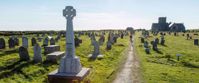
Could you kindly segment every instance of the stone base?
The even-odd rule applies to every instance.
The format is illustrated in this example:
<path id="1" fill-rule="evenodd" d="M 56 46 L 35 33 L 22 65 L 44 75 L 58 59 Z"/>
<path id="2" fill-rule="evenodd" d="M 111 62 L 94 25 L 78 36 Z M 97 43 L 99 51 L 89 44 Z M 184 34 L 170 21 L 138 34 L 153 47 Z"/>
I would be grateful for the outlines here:
<path id="1" fill-rule="evenodd" d="M 56 63 L 59 59 L 65 55 L 65 53 L 63 52 L 57 51 L 59 52 L 54 52 L 47 55 L 46 60 L 48 61 L 55 62 Z"/>
<path id="2" fill-rule="evenodd" d="M 89 54 L 88 57 L 91 58 L 103 58 L 103 55 L 99 55 L 101 54 L 97 55 L 94 56 L 93 54 Z"/>
<path id="3" fill-rule="evenodd" d="M 58 69 L 48 74 L 48 83 L 73 83 L 74 80 L 78 81 L 78 83 L 80 83 L 90 72 L 90 68 L 82 68 L 82 70 L 77 74 L 72 74 L 62 73 L 58 73 Z"/>

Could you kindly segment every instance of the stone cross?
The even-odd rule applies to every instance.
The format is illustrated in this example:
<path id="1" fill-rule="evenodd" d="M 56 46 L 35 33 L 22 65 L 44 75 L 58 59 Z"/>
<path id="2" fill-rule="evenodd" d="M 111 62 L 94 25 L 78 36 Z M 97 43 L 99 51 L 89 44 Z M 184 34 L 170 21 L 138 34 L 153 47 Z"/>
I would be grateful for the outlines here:
<path id="1" fill-rule="evenodd" d="M 67 54 L 66 52 L 67 57 L 69 57 L 73 58 L 75 54 L 74 55 L 75 51 L 74 39 L 73 24 L 73 20 L 72 22 L 73 19 L 76 15 L 76 10 L 71 6 L 66 6 L 66 7 L 63 11 L 63 15 L 66 19 L 67 20 L 67 24 L 66 29 L 67 27 L 66 36 L 66 50 Z"/>
<path id="2" fill-rule="evenodd" d="M 75 56 L 75 51 L 74 36 L 73 25 L 73 21 L 72 21 L 73 19 L 76 15 L 76 10 L 71 6 L 66 6 L 66 7 L 63 11 L 63 15 L 66 19 L 67 20 L 66 33 L 66 56 L 61 59 L 61 62 L 59 68 L 58 73 L 65 74 L 70 74 L 74 75 L 78 73 L 82 70 L 82 66 L 81 65 L 80 60 L 79 58 Z"/>

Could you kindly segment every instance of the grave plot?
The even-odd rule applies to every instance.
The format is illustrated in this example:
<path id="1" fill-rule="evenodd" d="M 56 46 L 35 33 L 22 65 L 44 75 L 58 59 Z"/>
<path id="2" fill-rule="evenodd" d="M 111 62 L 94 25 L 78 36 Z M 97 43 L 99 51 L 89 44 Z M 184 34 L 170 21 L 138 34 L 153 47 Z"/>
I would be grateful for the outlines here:
<path id="1" fill-rule="evenodd" d="M 199 78 L 199 56 L 198 52 L 199 48 L 197 44 L 198 41 L 194 40 L 199 38 L 199 36 L 195 35 L 193 35 L 194 33 L 189 33 L 189 32 L 185 33 L 176 33 L 164 32 L 161 34 L 165 34 L 163 39 L 163 37 L 159 33 L 154 35 L 149 32 L 150 33 L 148 37 L 144 38 L 144 42 L 148 42 L 148 44 L 146 43 L 142 43 L 140 38 L 142 35 L 141 30 L 140 32 L 136 32 L 135 39 L 135 49 L 138 57 L 140 57 L 141 65 L 141 71 L 143 76 L 143 80 L 148 83 L 157 83 L 155 82 L 162 83 L 189 83 L 191 82 L 196 83 L 199 81 L 198 76 Z M 159 44 L 157 44 L 154 48 L 151 41 L 154 41 L 153 44 L 156 40 L 156 38 L 159 38 Z M 190 34 L 188 35 L 193 37 L 191 38 L 193 39 L 187 39 L 185 35 L 184 36 L 181 34 L 186 34 L 188 33 Z"/>

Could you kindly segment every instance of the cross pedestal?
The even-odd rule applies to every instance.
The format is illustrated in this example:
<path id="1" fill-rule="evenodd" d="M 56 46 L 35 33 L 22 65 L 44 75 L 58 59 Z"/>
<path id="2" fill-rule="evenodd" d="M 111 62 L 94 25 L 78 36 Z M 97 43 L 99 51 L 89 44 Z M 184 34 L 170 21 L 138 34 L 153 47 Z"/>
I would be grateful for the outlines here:
<path id="1" fill-rule="evenodd" d="M 82 68 L 82 70 L 77 74 L 72 74 L 62 73 L 58 73 L 58 70 L 52 71 L 54 72 L 49 73 L 48 77 L 48 81 L 50 81 L 47 83 L 74 83 L 74 81 L 78 81 L 78 83 L 82 83 L 80 82 L 90 73 L 90 69 L 88 68 Z"/>

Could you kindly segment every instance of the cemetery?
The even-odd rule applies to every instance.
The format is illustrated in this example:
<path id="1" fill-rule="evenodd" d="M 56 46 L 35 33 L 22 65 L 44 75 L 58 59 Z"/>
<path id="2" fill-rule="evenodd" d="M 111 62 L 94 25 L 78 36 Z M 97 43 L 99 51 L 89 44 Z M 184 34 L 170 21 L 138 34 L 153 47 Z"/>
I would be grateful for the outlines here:
<path id="1" fill-rule="evenodd" d="M 0 1 L 1 2 L 5 2 L 6 5 L 0 3 L 0 9 L 4 12 L 0 12 L 0 83 L 199 83 L 199 31 L 197 23 L 196 24 L 198 17 L 195 17 L 199 12 L 193 11 L 199 7 L 194 1 L 190 0 L 193 5 L 188 5 L 187 2 L 182 0 L 180 4 L 173 4 L 177 1 L 164 1 L 164 4 L 160 1 L 153 2 L 144 0 L 142 1 L 127 0 L 89 1 L 57 1 L 49 0 L 49 2 L 36 0 L 34 1 L 13 1 L 12 3 L 9 1 Z M 189 6 L 185 8 L 181 5 L 187 5 Z M 153 21 L 158 18 L 158 23 Z M 164 6 L 169 8 L 165 10 Z M 169 22 L 167 21 L 167 17 L 169 18 Z M 156 7 L 149 7 L 153 5 Z"/>

